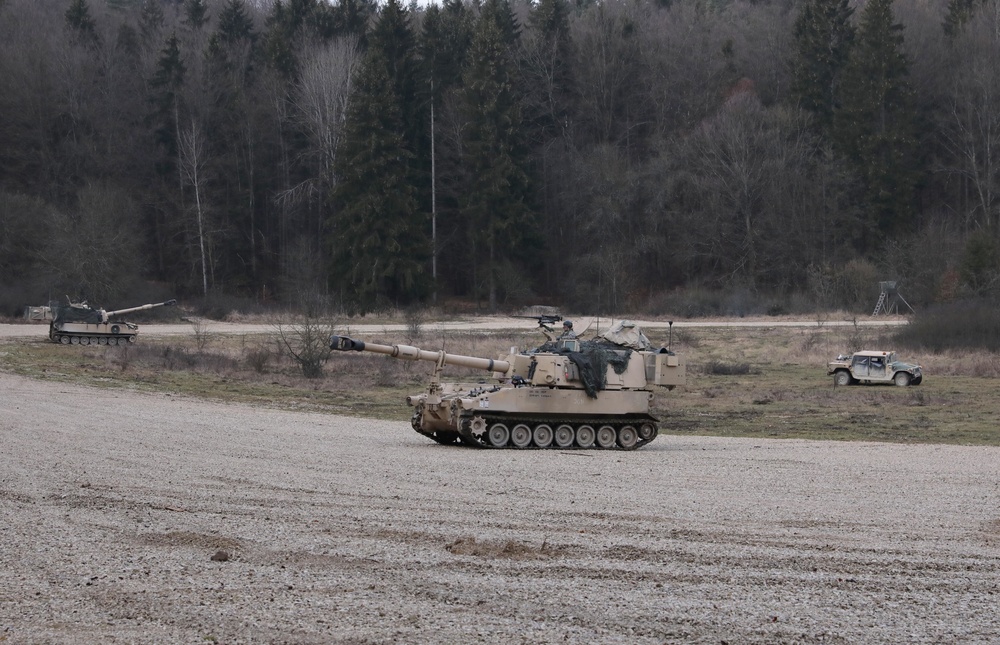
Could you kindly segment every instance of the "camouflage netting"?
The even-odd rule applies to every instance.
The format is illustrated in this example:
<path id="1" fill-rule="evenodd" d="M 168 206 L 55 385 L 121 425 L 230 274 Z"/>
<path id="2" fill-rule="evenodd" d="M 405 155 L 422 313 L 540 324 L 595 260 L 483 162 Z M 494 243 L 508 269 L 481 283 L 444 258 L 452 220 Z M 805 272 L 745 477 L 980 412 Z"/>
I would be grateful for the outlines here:
<path id="1" fill-rule="evenodd" d="M 610 365 L 619 376 L 627 369 L 632 350 L 628 348 L 603 341 L 596 341 L 580 341 L 580 352 L 574 352 L 561 347 L 555 342 L 546 343 L 535 350 L 537 352 L 548 352 L 566 355 L 577 367 L 587 395 L 591 398 L 596 398 L 599 391 L 605 389 L 607 369 Z"/>
<path id="2" fill-rule="evenodd" d="M 96 324 L 101 322 L 101 315 L 100 310 L 96 310 L 91 308 L 84 303 L 71 305 L 69 304 L 54 302 L 50 304 L 53 314 L 53 319 L 57 322 L 72 322 L 79 323 Z"/>

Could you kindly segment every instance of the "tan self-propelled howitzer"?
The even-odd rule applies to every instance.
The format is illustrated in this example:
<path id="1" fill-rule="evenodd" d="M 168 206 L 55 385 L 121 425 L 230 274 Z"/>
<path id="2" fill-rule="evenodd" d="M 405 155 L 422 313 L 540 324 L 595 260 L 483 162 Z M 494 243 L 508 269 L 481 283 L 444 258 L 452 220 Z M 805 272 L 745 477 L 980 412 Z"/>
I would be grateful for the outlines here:
<path id="1" fill-rule="evenodd" d="M 67 298 L 69 304 L 54 306 L 54 316 L 50 325 L 49 338 L 54 342 L 65 344 L 90 344 L 113 345 L 135 342 L 138 334 L 138 325 L 118 319 L 118 316 L 157 307 L 175 305 L 177 300 L 172 299 L 164 302 L 111 311 L 91 308 L 87 303 L 73 303 Z"/>
<path id="2" fill-rule="evenodd" d="M 436 363 L 428 392 L 407 397 L 407 403 L 415 409 L 410 424 L 419 433 L 445 445 L 458 441 L 470 445 L 495 448 L 592 448 L 633 450 L 654 440 L 658 432 L 657 420 L 650 412 L 654 386 L 670 389 L 685 383 L 685 367 L 679 356 L 668 350 L 635 349 L 601 339 L 593 341 L 561 340 L 524 353 L 516 351 L 501 359 L 490 359 L 423 350 L 413 346 L 372 344 L 342 336 L 332 336 L 332 350 L 373 352 L 405 360 L 422 360 Z M 493 371 L 496 384 L 441 383 L 441 372 L 446 365 Z"/>

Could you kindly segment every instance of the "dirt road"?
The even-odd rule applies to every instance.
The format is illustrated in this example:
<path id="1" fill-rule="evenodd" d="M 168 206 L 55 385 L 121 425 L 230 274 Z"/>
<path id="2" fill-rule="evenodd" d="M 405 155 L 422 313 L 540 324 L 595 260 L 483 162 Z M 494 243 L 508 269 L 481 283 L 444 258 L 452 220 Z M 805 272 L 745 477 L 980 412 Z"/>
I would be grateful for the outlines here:
<path id="1" fill-rule="evenodd" d="M 852 326 L 873 327 L 897 326 L 906 324 L 907 320 L 901 317 L 885 317 L 856 320 L 801 320 L 766 318 L 743 320 L 705 320 L 677 321 L 672 324 L 677 328 L 697 328 L 720 327 L 745 328 L 804 327 L 848 327 Z M 204 334 L 270 334 L 276 331 L 276 324 L 242 323 L 221 322 L 206 319 L 184 324 L 141 324 L 140 335 L 153 337 Z M 537 321 L 507 316 L 490 316 L 486 317 L 470 317 L 447 321 L 436 321 L 421 323 L 420 328 L 425 331 L 486 330 L 527 330 L 537 329 Z M 43 339 L 47 337 L 49 327 L 47 323 L 0 324 L 0 339 L 33 337 Z M 352 322 L 341 325 L 337 331 L 361 334 L 407 331 L 408 324 L 385 322 Z M 581 333 L 589 327 L 591 332 L 599 329 L 603 332 L 619 319 L 601 318 L 583 318 L 576 321 L 575 326 Z M 658 320 L 635 321 L 643 330 L 668 329 L 668 321 Z"/>
<path id="2" fill-rule="evenodd" d="M 439 446 L 415 434 L 406 424 L 289 412 L 0 376 L 0 642 L 27 643 L 718 643 L 997 642 L 1000 638 L 1000 448 L 662 437 L 639 452 L 495 451 Z"/>

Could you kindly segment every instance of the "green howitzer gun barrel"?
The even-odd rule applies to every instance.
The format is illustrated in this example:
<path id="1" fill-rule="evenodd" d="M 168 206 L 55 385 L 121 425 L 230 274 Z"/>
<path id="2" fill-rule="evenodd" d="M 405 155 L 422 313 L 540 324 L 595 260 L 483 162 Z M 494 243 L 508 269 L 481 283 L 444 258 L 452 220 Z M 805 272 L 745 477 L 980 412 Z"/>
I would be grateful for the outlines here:
<path id="1" fill-rule="evenodd" d="M 440 351 L 430 351 L 407 345 L 385 345 L 366 342 L 343 336 L 333 335 L 330 339 L 330 349 L 340 351 L 348 351 L 369 352 L 381 354 L 404 360 L 418 360 L 434 362 L 441 366 L 448 365 L 478 369 L 507 374 L 511 369 L 511 363 L 507 361 L 451 354 Z"/>

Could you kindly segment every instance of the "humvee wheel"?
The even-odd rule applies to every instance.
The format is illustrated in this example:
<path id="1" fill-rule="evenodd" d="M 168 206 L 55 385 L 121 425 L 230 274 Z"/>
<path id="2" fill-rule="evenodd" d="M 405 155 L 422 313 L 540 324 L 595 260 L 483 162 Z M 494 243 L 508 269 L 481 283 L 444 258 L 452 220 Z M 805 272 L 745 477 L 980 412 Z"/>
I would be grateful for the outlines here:
<path id="1" fill-rule="evenodd" d="M 572 427 L 564 424 L 557 427 L 554 433 L 554 441 L 557 446 L 561 448 L 564 448 L 572 446 L 574 439 L 574 432 Z"/>
<path id="2" fill-rule="evenodd" d="M 549 425 L 543 424 L 539 424 L 534 430 L 532 434 L 534 443 L 538 448 L 547 448 L 553 443 L 553 430 Z"/>
<path id="3" fill-rule="evenodd" d="M 498 423 L 490 427 L 487 436 L 489 443 L 494 447 L 505 447 L 510 438 L 510 432 L 506 425 Z"/>
<path id="4" fill-rule="evenodd" d="M 905 387 L 909 385 L 911 380 L 910 374 L 906 372 L 897 372 L 894 377 L 894 382 L 896 386 Z"/>
<path id="5" fill-rule="evenodd" d="M 530 427 L 524 424 L 516 424 L 511 430 L 511 442 L 518 448 L 524 448 L 531 444 L 532 434 Z"/>
<path id="6" fill-rule="evenodd" d="M 634 449 L 638 442 L 638 435 L 634 427 L 629 425 L 627 425 L 619 429 L 618 436 L 618 443 L 623 449 L 628 450 Z"/>
<path id="7" fill-rule="evenodd" d="M 616 432 L 612 426 L 605 425 L 600 427 L 597 432 L 596 439 L 597 444 L 602 448 L 610 448 L 615 446 L 616 440 Z"/>
<path id="8" fill-rule="evenodd" d="M 834 384 L 838 386 L 845 386 L 850 385 L 851 381 L 851 375 L 845 370 L 838 370 L 834 375 Z"/>
<path id="9" fill-rule="evenodd" d="M 576 441 L 578 445 L 583 448 L 588 448 L 593 445 L 595 438 L 595 432 L 592 426 L 586 425 L 581 425 L 576 432 Z"/>

